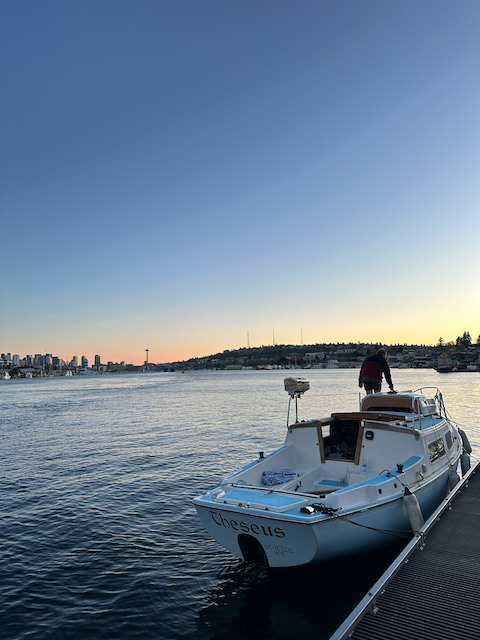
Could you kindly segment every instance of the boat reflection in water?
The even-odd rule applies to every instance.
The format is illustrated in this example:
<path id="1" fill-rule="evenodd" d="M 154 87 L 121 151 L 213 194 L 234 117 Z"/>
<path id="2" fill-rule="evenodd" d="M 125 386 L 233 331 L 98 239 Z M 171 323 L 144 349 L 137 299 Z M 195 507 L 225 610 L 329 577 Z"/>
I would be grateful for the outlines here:
<path id="1" fill-rule="evenodd" d="M 218 574 L 217 583 L 207 594 L 206 601 L 196 620 L 196 625 L 201 638 L 206 631 L 209 638 L 221 639 L 266 638 L 314 638 L 318 640 L 327 640 L 391 563 L 405 545 L 406 540 L 397 538 L 393 545 L 357 556 L 322 562 L 320 575 L 318 565 L 314 564 L 280 569 L 268 568 L 258 563 L 247 563 L 233 558 Z"/>
<path id="2" fill-rule="evenodd" d="M 221 485 L 195 498 L 194 503 L 204 526 L 216 541 L 237 556 L 246 560 L 260 560 L 272 567 L 291 567 L 370 551 L 418 530 L 459 478 L 457 468 L 461 458 L 463 474 L 469 467 L 470 446 L 465 435 L 448 416 L 439 390 L 430 388 L 413 391 L 381 393 L 366 396 L 361 402 L 359 412 L 333 413 L 326 418 L 298 421 L 288 425 L 285 442 L 278 450 L 266 457 L 261 453 L 259 458 L 224 480 Z M 284 387 L 294 401 L 309 389 L 308 381 L 287 377 Z"/>

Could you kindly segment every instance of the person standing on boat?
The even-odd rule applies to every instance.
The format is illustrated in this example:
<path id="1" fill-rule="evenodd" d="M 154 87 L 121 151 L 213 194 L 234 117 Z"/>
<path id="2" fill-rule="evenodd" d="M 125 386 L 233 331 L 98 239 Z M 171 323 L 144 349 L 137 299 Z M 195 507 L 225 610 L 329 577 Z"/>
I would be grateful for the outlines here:
<path id="1" fill-rule="evenodd" d="M 366 358 L 363 363 L 360 371 L 359 380 L 359 387 L 364 386 L 366 393 L 369 394 L 376 393 L 381 391 L 382 377 L 383 373 L 391 391 L 395 390 L 394 389 L 389 366 L 386 360 L 386 351 L 383 349 L 378 349 L 377 354 Z"/>

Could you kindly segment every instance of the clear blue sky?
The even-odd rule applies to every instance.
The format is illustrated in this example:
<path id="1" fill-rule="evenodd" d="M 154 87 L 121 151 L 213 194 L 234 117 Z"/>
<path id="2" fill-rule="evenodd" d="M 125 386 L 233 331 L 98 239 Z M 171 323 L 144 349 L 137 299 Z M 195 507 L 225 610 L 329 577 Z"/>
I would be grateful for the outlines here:
<path id="1" fill-rule="evenodd" d="M 251 346 L 280 343 L 351 341 L 415 342 L 433 344 L 441 336 L 448 341 L 468 330 L 474 339 L 480 334 L 479 252 L 480 212 L 480 3 L 476 0 L 337 1 L 229 0 L 81 0 L 3 0 L 1 5 L 1 190 L 2 248 L 0 350 L 19 354 L 48 352 L 61 357 L 101 354 L 102 359 L 140 363 L 148 346 L 151 361 L 164 362 L 246 346 L 248 329 Z"/>

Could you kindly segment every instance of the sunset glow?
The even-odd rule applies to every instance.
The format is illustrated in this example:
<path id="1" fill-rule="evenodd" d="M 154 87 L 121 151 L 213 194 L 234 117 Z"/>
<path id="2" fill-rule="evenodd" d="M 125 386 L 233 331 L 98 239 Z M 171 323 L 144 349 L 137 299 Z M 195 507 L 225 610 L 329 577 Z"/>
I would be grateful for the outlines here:
<path id="1" fill-rule="evenodd" d="M 419 3 L 349 2 L 193 2 L 98 3 L 27 0 L 3 5 L 2 72 L 3 103 L 1 164 L 4 254 L 0 350 L 20 354 L 51 353 L 65 359 L 100 354 L 103 361 L 142 363 L 148 347 L 150 362 L 170 362 L 247 346 L 247 330 L 251 346 L 278 344 L 366 342 L 425 344 L 454 340 L 467 329 L 475 341 L 480 332 L 478 241 L 480 233 L 480 167 L 479 2 L 424 1 Z"/>

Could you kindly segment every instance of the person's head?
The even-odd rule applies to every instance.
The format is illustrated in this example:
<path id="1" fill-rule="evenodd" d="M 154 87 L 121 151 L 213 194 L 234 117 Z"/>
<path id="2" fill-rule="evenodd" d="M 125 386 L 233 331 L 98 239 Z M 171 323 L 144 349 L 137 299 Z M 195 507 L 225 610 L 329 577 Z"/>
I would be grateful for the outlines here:
<path id="1" fill-rule="evenodd" d="M 377 354 L 377 355 L 381 356 L 385 358 L 386 357 L 386 353 L 385 349 L 381 348 L 382 349 L 378 349 Z"/>

